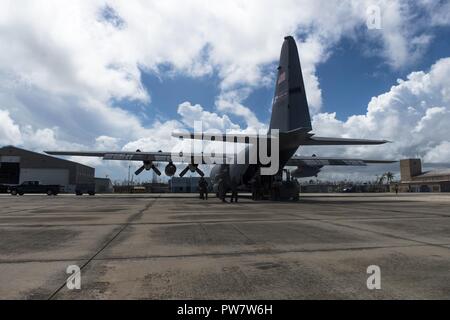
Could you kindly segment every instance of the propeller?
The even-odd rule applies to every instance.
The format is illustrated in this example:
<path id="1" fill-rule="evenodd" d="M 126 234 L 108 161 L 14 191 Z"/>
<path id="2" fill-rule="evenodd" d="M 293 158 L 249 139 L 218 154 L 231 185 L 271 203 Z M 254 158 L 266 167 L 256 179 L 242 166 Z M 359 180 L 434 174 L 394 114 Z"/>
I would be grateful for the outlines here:
<path id="1" fill-rule="evenodd" d="M 189 169 L 189 166 L 185 167 L 180 173 L 179 176 L 182 177 L 186 174 Z"/>
<path id="2" fill-rule="evenodd" d="M 145 165 L 142 166 L 138 169 L 135 171 L 135 175 L 139 175 L 145 168 Z"/>
<path id="3" fill-rule="evenodd" d="M 179 176 L 182 177 L 186 174 L 189 169 L 192 172 L 197 172 L 202 178 L 204 175 L 203 171 L 199 169 L 197 164 L 190 164 L 180 172 Z"/>
<path id="4" fill-rule="evenodd" d="M 135 175 L 139 175 L 144 170 L 150 170 L 152 169 L 159 177 L 161 174 L 161 173 L 159 169 L 154 165 L 152 161 L 145 160 L 144 162 L 143 160 L 143 165 L 135 171 Z M 141 150 L 137 149 L 136 152 L 141 152 Z"/>
<path id="5" fill-rule="evenodd" d="M 159 176 L 161 175 L 161 171 L 153 164 L 152 163 L 151 169 Z"/>
<path id="6" fill-rule="evenodd" d="M 202 177 L 205 175 L 204 172 L 197 167 L 196 166 L 195 171 Z"/>
<path id="7" fill-rule="evenodd" d="M 135 175 L 139 175 L 143 170 L 153 170 L 159 177 L 161 174 L 161 173 L 159 169 L 150 161 L 143 161 L 144 164 L 139 168 L 135 171 Z"/>

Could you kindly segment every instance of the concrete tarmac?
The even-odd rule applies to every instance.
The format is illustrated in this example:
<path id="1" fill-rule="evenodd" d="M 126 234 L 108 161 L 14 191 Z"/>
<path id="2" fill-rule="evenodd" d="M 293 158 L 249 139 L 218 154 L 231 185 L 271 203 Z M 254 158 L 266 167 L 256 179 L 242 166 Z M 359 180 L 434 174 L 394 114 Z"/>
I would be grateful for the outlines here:
<path id="1" fill-rule="evenodd" d="M 305 194 L 298 203 L 242 200 L 237 204 L 224 204 L 214 197 L 205 202 L 191 195 L 98 195 L 94 197 L 28 195 L 22 196 L 0 195 L 0 299 L 450 299 L 450 194 Z M 81 290 L 69 290 L 66 285 L 68 265 L 78 265 L 81 269 Z M 368 290 L 367 285 L 367 268 L 371 265 L 379 266 L 381 271 L 381 289 Z"/>

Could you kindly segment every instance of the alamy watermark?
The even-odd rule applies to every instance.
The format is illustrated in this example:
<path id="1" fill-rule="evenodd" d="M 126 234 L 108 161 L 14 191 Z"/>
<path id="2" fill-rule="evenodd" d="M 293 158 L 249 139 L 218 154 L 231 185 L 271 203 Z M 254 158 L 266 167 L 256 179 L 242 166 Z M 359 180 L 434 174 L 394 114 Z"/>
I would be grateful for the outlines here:
<path id="1" fill-rule="evenodd" d="M 173 162 L 182 162 L 187 161 L 194 165 L 205 164 L 257 164 L 261 165 L 261 175 L 273 175 L 277 173 L 279 169 L 279 129 L 272 129 L 269 134 L 262 130 L 243 133 L 233 133 L 230 129 L 224 134 L 218 130 L 210 130 L 204 134 L 202 121 L 194 121 L 194 135 L 186 131 L 181 131 L 173 134 L 183 139 L 187 137 L 190 141 L 190 152 L 179 152 L 179 146 L 174 146 L 171 151 L 171 157 Z M 216 152 L 216 146 L 212 142 L 221 142 L 222 144 L 220 152 Z M 248 147 L 238 150 L 237 144 L 244 144 Z"/>
<path id="2" fill-rule="evenodd" d="M 69 290 L 80 290 L 81 288 L 81 271 L 79 266 L 75 265 L 69 265 L 66 270 L 66 273 L 71 275 L 67 278 L 66 283 L 66 285 Z"/>
<path id="3" fill-rule="evenodd" d="M 381 17 L 381 9 L 379 6 L 375 5 L 371 5 L 367 7 L 366 12 L 366 25 L 369 30 L 375 30 L 373 29 L 379 30 L 382 28 Z"/>
<path id="4" fill-rule="evenodd" d="M 381 289 L 381 270 L 379 266 L 375 265 L 371 265 L 367 267 L 367 272 L 370 276 L 368 278 L 366 283 L 369 290 L 380 289 Z"/>

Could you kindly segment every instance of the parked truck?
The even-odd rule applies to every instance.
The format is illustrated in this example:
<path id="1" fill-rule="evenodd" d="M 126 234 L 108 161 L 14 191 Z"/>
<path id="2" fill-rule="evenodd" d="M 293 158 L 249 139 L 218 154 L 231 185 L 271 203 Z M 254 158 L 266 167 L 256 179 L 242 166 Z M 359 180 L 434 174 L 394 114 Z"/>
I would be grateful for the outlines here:
<path id="1" fill-rule="evenodd" d="M 92 196 L 96 195 L 95 194 L 95 184 L 91 183 L 93 184 L 86 183 L 88 184 L 77 184 L 76 186 L 75 193 L 78 197 L 79 196 L 83 195 L 83 193 L 86 193 Z"/>
<path id="2" fill-rule="evenodd" d="M 60 186 L 58 185 L 44 185 L 39 183 L 41 182 L 37 181 L 24 181 L 22 184 L 14 186 L 10 186 L 10 191 L 11 195 L 23 195 L 26 193 L 32 193 L 37 194 L 41 193 L 49 195 L 57 195 L 60 191 Z"/>
<path id="3" fill-rule="evenodd" d="M 0 193 L 8 193 L 9 191 L 9 186 L 7 185 L 0 184 Z"/>

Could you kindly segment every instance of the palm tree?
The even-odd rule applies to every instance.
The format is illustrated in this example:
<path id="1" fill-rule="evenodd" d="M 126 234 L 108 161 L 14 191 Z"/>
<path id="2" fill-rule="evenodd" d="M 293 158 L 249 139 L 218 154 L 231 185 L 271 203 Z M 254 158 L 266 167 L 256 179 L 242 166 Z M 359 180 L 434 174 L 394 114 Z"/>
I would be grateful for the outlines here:
<path id="1" fill-rule="evenodd" d="M 383 183 L 384 179 L 384 173 L 383 175 L 379 176 L 381 175 L 376 175 L 376 179 L 374 183 L 374 185 L 379 186 Z"/>
<path id="2" fill-rule="evenodd" d="M 379 179 L 378 184 L 381 185 L 383 184 L 386 177 L 386 175 L 384 172 Z"/>
<path id="3" fill-rule="evenodd" d="M 388 184 L 391 184 L 394 178 L 394 174 L 391 172 L 389 171 L 385 173 L 385 176 Z"/>

